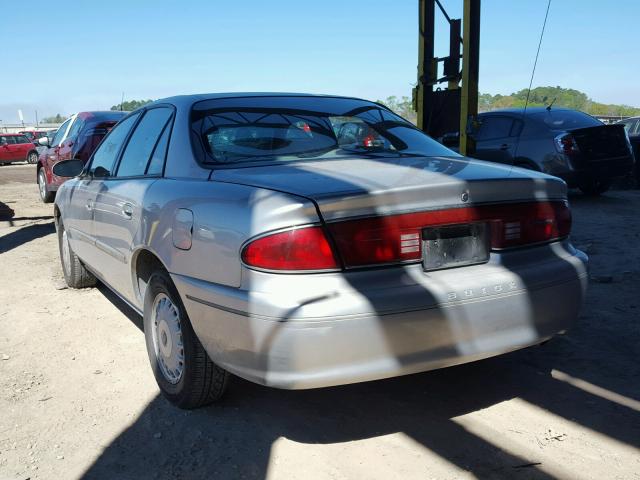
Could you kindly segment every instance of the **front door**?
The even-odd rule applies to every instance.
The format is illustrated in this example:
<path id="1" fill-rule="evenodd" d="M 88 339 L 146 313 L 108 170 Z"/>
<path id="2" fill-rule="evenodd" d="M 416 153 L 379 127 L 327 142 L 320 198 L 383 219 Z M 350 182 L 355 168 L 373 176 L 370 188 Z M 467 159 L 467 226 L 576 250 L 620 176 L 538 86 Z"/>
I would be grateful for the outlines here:
<path id="1" fill-rule="evenodd" d="M 123 151 L 114 176 L 104 180 L 95 202 L 94 215 L 96 246 L 105 253 L 105 264 L 109 274 L 108 283 L 131 303 L 137 303 L 132 276 L 131 260 L 135 245 L 140 243 L 136 236 L 139 232 L 142 224 L 145 195 L 148 189 L 161 176 L 169 132 L 168 125 L 174 110 L 167 107 L 155 107 L 146 111 L 128 140 Z"/>

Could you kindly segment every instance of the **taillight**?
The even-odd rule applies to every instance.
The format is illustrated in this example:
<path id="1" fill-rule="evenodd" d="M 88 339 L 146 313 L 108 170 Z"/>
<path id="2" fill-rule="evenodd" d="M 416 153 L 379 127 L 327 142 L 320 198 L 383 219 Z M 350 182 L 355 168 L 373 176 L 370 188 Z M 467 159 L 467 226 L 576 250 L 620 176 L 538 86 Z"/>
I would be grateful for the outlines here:
<path id="1" fill-rule="evenodd" d="M 571 228 L 571 215 L 567 202 L 535 202 L 529 203 L 479 206 L 360 219 L 330 223 L 328 228 L 337 246 L 346 267 L 352 267 L 420 261 L 422 257 L 422 232 L 424 228 L 440 226 L 484 222 L 490 226 L 492 249 L 501 249 L 547 242 L 568 236 Z"/>
<path id="2" fill-rule="evenodd" d="M 556 148 L 558 152 L 563 153 L 567 155 L 574 155 L 579 153 L 579 148 L 573 135 L 566 133 L 557 136 L 554 140 L 555 140 Z"/>
<path id="3" fill-rule="evenodd" d="M 322 228 L 317 226 L 292 229 L 264 236 L 256 239 L 247 244 L 242 251 L 242 260 L 249 266 L 271 270 L 293 271 L 308 270 L 318 270 L 337 269 L 338 265 Z"/>
<path id="4" fill-rule="evenodd" d="M 423 230 L 432 227 L 484 223 L 488 225 L 491 235 L 491 248 L 495 250 L 544 243 L 568 237 L 571 227 L 571 213 L 567 201 L 554 201 L 478 206 L 349 220 L 330 223 L 326 226 L 336 245 L 345 267 L 373 266 L 421 261 L 423 253 Z M 242 251 L 242 260 L 247 266 L 279 271 L 311 271 L 334 270 L 340 268 L 323 228 L 319 226 L 295 228 L 263 236 L 249 242 Z"/>

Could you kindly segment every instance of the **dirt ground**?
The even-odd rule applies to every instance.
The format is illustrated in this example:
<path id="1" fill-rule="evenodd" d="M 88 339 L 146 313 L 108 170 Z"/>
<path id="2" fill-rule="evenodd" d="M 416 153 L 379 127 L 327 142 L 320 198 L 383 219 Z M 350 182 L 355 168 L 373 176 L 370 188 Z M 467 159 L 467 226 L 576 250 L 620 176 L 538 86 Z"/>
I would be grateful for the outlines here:
<path id="1" fill-rule="evenodd" d="M 487 478 L 640 479 L 640 190 L 613 191 L 596 200 L 573 195 L 574 243 L 588 252 L 592 263 L 590 290 L 580 320 L 570 332 L 542 346 L 467 365 L 383 381 L 310 391 L 282 391 L 260 387 L 235 378 L 223 403 L 188 413 L 173 408 L 159 394 L 148 363 L 140 319 L 103 287 L 84 290 L 64 290 L 50 205 L 39 204 L 33 165 L 0 166 L 0 206 L 14 210 L 0 221 L 0 479 L 195 479 L 212 478 L 327 479 L 422 479 Z"/>

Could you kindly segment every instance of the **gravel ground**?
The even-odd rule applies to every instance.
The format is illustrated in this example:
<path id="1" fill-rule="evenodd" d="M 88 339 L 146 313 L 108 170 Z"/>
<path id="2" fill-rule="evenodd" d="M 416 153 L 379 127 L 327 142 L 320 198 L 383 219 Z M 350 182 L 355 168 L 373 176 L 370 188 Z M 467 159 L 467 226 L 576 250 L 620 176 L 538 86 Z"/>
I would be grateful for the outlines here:
<path id="1" fill-rule="evenodd" d="M 640 222 L 640 191 L 613 191 L 598 200 L 572 196 L 574 211 L 574 242 L 589 253 L 592 263 L 590 291 L 579 322 L 569 333 L 541 346 L 472 364 L 384 381 L 310 391 L 279 391 L 235 380 L 222 404 L 190 412 L 177 411 L 160 396 L 148 365 L 140 319 L 105 289 L 66 290 L 61 277 L 51 206 L 38 203 L 34 165 L 0 166 L 0 210 L 13 209 L 13 217 L 0 220 L 0 479 L 167 479 L 238 478 L 303 479 L 412 479 L 495 478 L 640 479 Z"/>

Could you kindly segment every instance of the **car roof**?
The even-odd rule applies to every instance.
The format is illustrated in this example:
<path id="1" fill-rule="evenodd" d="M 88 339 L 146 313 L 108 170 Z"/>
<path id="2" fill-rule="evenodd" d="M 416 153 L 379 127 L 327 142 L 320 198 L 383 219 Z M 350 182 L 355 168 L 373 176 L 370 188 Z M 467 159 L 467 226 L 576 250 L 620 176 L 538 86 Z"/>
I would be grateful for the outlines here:
<path id="1" fill-rule="evenodd" d="M 525 113 L 524 108 L 517 108 L 509 108 L 493 110 L 485 112 L 480 113 L 479 115 L 497 114 L 511 114 L 518 115 L 522 116 L 523 114 L 527 116 L 534 114 L 543 112 L 547 111 L 547 107 L 527 107 L 526 111 Z M 580 112 L 577 110 L 560 107 L 552 107 L 551 111 L 563 111 Z"/>
<path id="2" fill-rule="evenodd" d="M 259 97 L 314 97 L 341 98 L 368 101 L 355 97 L 338 95 L 322 94 L 299 93 L 291 92 L 223 92 L 221 93 L 208 93 L 196 94 L 180 95 L 159 99 L 145 106 L 165 103 L 169 103 L 179 105 L 188 105 L 199 101 L 226 98 Z"/>

